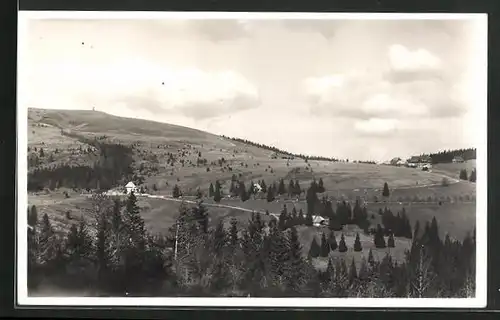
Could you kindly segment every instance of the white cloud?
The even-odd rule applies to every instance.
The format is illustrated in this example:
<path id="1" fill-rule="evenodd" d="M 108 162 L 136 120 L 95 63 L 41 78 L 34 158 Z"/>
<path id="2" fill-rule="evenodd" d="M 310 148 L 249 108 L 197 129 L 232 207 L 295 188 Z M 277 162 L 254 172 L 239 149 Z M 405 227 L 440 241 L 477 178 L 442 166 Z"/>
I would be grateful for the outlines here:
<path id="1" fill-rule="evenodd" d="M 362 133 L 371 134 L 385 134 L 390 133 L 396 130 L 399 121 L 396 119 L 389 119 L 371 118 L 367 120 L 363 120 L 355 122 L 355 129 Z"/>
<path id="2" fill-rule="evenodd" d="M 442 65 L 440 59 L 428 51 L 424 49 L 419 49 L 412 51 L 402 45 L 396 44 L 389 47 L 389 59 L 391 67 L 394 71 L 399 71 L 408 72 L 426 70 L 433 70 L 438 68 Z"/>

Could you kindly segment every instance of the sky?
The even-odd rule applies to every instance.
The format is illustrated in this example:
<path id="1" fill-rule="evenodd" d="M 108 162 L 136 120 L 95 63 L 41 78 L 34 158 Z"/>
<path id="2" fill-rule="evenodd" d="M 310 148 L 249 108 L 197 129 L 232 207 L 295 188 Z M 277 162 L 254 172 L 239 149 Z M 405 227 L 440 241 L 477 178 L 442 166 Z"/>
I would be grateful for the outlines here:
<path id="1" fill-rule="evenodd" d="M 31 19 L 28 24 L 23 50 L 19 52 L 19 92 L 25 107 L 56 109 L 94 109 L 119 116 L 139 118 L 181 125 L 276 146 L 293 152 L 354 160 L 373 160 L 378 161 L 453 148 L 474 147 L 479 143 L 478 109 L 487 107 L 479 102 L 483 101 L 486 63 L 480 50 L 487 36 L 480 32 L 483 25 L 476 20 L 334 20 L 178 19 L 98 19 Z"/>

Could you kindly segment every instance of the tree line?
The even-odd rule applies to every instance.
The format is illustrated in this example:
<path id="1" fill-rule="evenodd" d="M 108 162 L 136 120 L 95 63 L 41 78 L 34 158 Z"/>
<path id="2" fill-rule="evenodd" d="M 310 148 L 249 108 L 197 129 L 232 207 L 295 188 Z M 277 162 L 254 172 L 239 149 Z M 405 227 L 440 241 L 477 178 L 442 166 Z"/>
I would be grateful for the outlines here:
<path id="1" fill-rule="evenodd" d="M 133 151 L 131 147 L 121 144 L 107 143 L 96 139 L 85 139 L 86 143 L 90 144 L 99 150 L 99 158 L 91 165 L 76 165 L 76 166 L 65 164 L 54 165 L 49 167 L 37 168 L 28 173 L 28 191 L 37 191 L 46 188 L 51 190 L 63 187 L 76 189 L 99 190 L 107 190 L 118 185 L 125 180 L 131 179 L 133 175 Z"/>
<path id="2" fill-rule="evenodd" d="M 253 214 L 245 226 L 233 218 L 228 227 L 222 220 L 209 227 L 209 211 L 200 203 L 191 209 L 181 204 L 176 221 L 166 235 L 152 235 L 147 231 L 137 205 L 135 195 L 131 194 L 126 201 L 95 195 L 92 215 L 86 217 L 66 233 L 56 234 L 46 213 L 38 220 L 36 206 L 29 210 L 28 219 L 33 228 L 28 234 L 28 285 L 32 290 L 45 281 L 76 289 L 93 290 L 94 295 L 133 296 L 229 296 L 364 297 L 465 297 L 474 295 L 475 235 L 467 236 L 462 242 L 448 237 L 441 241 L 436 226 L 422 231 L 415 230 L 416 237 L 403 262 L 394 262 L 389 254 L 377 262 L 371 253 L 358 267 L 353 260 L 329 259 L 327 270 L 319 270 L 313 267 L 314 253 L 304 256 L 298 229 L 294 227 L 283 230 L 275 223 L 265 224 L 258 213 Z M 337 250 L 343 246 L 342 236 Z M 326 256 L 323 251 L 318 256 Z"/>
<path id="3" fill-rule="evenodd" d="M 442 163 L 448 163 L 452 162 L 453 158 L 457 156 L 461 157 L 466 161 L 476 159 L 476 148 L 465 148 L 467 149 L 444 150 L 439 152 L 426 154 L 422 154 L 421 157 L 425 156 L 429 156 L 431 159 L 433 164 Z"/>

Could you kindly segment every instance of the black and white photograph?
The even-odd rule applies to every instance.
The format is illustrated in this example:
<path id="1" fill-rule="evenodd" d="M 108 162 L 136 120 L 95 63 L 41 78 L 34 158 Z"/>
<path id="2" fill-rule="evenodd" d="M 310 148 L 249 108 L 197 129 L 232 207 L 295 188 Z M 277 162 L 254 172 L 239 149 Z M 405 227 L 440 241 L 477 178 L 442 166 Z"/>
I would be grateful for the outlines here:
<path id="1" fill-rule="evenodd" d="M 18 89 L 18 147 L 17 294 L 20 305 L 81 305 L 287 307 L 484 307 L 486 303 L 486 124 L 487 20 L 484 14 L 438 14 L 122 12 L 32 12 L 19 12 Z"/>

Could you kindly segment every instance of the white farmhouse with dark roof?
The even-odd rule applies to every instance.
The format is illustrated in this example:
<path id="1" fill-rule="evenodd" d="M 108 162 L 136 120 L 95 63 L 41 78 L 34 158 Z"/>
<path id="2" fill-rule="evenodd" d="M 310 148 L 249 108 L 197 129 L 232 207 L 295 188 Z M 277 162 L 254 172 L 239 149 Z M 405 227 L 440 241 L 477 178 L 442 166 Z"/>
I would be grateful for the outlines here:
<path id="1" fill-rule="evenodd" d="M 125 187 L 126 189 L 126 193 L 129 194 L 132 192 L 136 193 L 137 192 L 137 188 L 133 182 L 129 182 Z"/>

